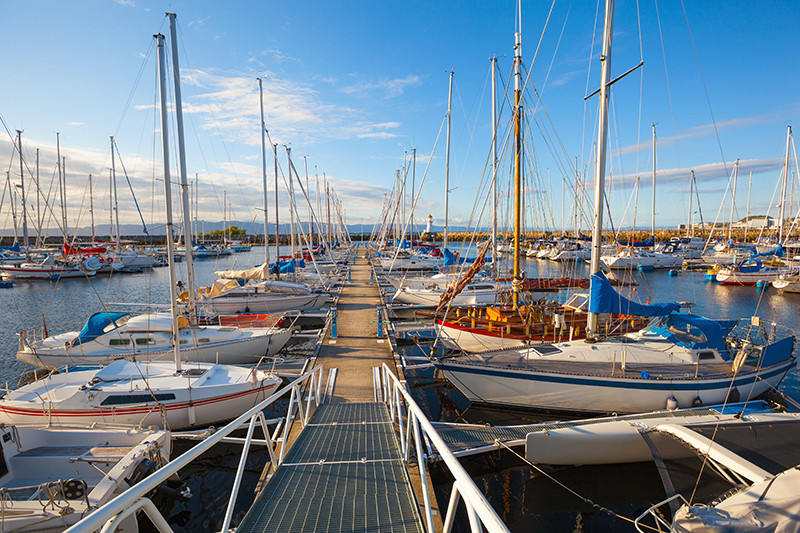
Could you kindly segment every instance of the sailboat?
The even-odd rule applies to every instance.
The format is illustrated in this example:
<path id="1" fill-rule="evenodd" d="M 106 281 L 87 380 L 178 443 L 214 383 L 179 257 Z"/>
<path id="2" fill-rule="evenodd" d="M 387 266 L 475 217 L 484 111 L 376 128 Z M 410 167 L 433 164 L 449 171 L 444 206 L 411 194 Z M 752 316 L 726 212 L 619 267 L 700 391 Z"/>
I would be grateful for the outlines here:
<path id="1" fill-rule="evenodd" d="M 623 269 L 628 270 L 638 268 L 646 270 L 681 267 L 684 258 L 674 253 L 669 253 L 662 251 L 651 251 L 630 245 L 620 250 L 615 255 L 602 255 L 601 260 L 609 269 Z M 651 246 L 655 247 L 655 224 L 656 202 L 656 141 L 655 124 L 652 124 L 653 134 L 652 138 L 653 150 L 652 193 L 652 216 L 651 237 L 647 240 L 652 242 Z M 638 191 L 638 177 L 636 186 Z"/>
<path id="2" fill-rule="evenodd" d="M 7 426 L 2 429 L 2 453 L 0 485 L 3 495 L 2 529 L 4 533 L 34 531 L 52 533 L 64 531 L 169 461 L 171 446 L 171 435 L 169 431 L 146 428 L 53 427 Z M 120 531 L 137 531 L 135 516 L 124 520 Z"/>
<path id="3" fill-rule="evenodd" d="M 641 305 L 624 298 L 614 290 L 600 270 L 609 88 L 614 0 L 607 0 L 605 13 L 597 152 L 594 227 L 592 237 L 591 284 L 585 341 L 545 342 L 522 348 L 434 359 L 434 364 L 472 402 L 533 408 L 557 412 L 610 413 L 632 413 L 723 402 L 737 397 L 752 398 L 779 384 L 795 364 L 795 332 L 771 323 L 764 323 L 757 317 L 741 321 L 717 321 L 681 312 L 678 304 Z M 605 312 L 654 317 L 647 327 L 615 337 L 606 337 L 598 326 L 598 316 Z"/>
<path id="4" fill-rule="evenodd" d="M 47 255 L 41 262 L 33 262 L 31 258 L 28 238 L 27 213 L 24 195 L 25 188 L 24 183 L 24 166 L 21 147 L 22 139 L 22 132 L 18 130 L 17 145 L 20 163 L 20 177 L 21 183 L 19 187 L 22 192 L 22 215 L 25 262 L 17 265 L 11 264 L 0 264 L 0 276 L 4 280 L 47 280 L 54 281 L 64 278 L 83 278 L 94 276 L 101 266 L 99 260 L 91 258 L 78 264 L 63 264 L 57 263 L 52 255 Z"/>
<path id="5" fill-rule="evenodd" d="M 182 346 L 192 339 L 199 341 L 210 332 L 231 333 L 237 329 L 229 326 L 197 326 L 191 294 L 188 301 L 189 313 L 188 325 L 182 327 L 175 290 L 170 290 L 171 310 L 168 321 L 159 316 L 142 319 L 144 324 L 156 323 L 162 325 L 157 331 L 147 328 L 128 339 L 130 346 L 147 346 L 155 335 L 169 328 L 169 342 L 173 350 L 174 364 L 163 362 L 138 362 L 145 354 L 133 352 L 136 361 L 119 360 L 101 369 L 62 372 L 9 392 L 0 402 L 0 422 L 12 424 L 34 422 L 61 424 L 68 422 L 146 425 L 162 425 L 173 429 L 210 424 L 233 418 L 276 389 L 282 380 L 276 375 L 253 368 L 214 364 L 193 363 L 184 368 L 182 364 L 184 357 L 193 355 L 193 350 L 182 351 Z M 175 287 L 174 247 L 169 156 L 166 74 L 164 36 L 159 34 L 156 38 L 159 58 L 161 113 L 170 287 Z M 186 181 L 175 14 L 169 14 L 171 33 L 176 117 L 182 182 Z M 253 335 L 250 346 L 256 357 L 266 353 L 270 340 L 270 335 L 265 332 Z M 186 239 L 189 286 L 193 286 L 193 270 L 191 260 L 191 239 Z M 189 229 L 188 194 L 187 187 L 183 187 L 184 227 Z M 123 328 L 113 320 L 121 318 L 109 315 L 103 318 L 112 321 L 93 333 L 98 334 L 107 327 L 118 331 Z M 240 341 L 232 340 L 215 348 L 219 353 Z M 124 335 L 119 335 L 120 345 L 127 346 Z"/>
<path id="6" fill-rule="evenodd" d="M 523 346 L 533 343 L 580 339 L 586 337 L 586 309 L 588 295 L 584 293 L 575 294 L 563 305 L 532 296 L 539 291 L 553 292 L 554 287 L 565 288 L 573 286 L 575 280 L 569 279 L 560 285 L 546 283 L 544 289 L 539 280 L 526 280 L 520 261 L 522 250 L 521 234 L 522 190 L 522 133 L 523 129 L 521 35 L 518 31 L 516 36 L 514 67 L 514 122 L 515 140 L 514 153 L 515 203 L 514 214 L 513 275 L 511 296 L 499 300 L 500 305 L 468 308 L 457 308 L 435 318 L 435 329 L 438 337 L 446 348 L 460 350 L 471 353 Z M 609 335 L 619 335 L 631 330 L 638 330 L 643 324 L 640 320 L 611 314 L 604 314 L 600 319 L 602 330 Z M 493 154 L 496 140 L 497 120 L 493 126 Z M 463 279 L 457 283 L 465 286 L 470 280 Z M 493 95 L 493 109 L 497 106 Z M 529 298 L 522 297 L 527 291 Z"/>

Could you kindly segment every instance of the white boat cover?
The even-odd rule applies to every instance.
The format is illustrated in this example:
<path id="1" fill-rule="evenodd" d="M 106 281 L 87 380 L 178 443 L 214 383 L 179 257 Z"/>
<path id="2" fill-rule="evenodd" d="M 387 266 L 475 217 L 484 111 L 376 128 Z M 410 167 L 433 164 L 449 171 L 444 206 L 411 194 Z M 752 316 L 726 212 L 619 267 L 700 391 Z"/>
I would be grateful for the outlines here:
<path id="1" fill-rule="evenodd" d="M 724 508 L 697 506 L 689 507 L 684 505 L 676 512 L 672 526 L 672 531 L 679 533 L 709 533 L 732 532 L 791 533 L 800 531 L 800 496 L 794 496 L 789 498 L 734 505 Z"/>
<path id="2" fill-rule="evenodd" d="M 168 313 L 152 313 L 135 316 L 129 319 L 125 326 L 126 331 L 167 332 L 172 333 L 172 316 Z M 190 321 L 185 317 L 179 315 L 178 320 L 179 328 L 183 328 L 188 326 Z"/>
<path id="3" fill-rule="evenodd" d="M 172 375 L 176 369 L 168 363 L 164 363 L 157 365 L 122 360 L 118 360 L 103 368 L 93 375 L 100 381 L 108 382 L 131 378 L 138 379 L 144 377 L 165 376 Z"/>
<path id="4" fill-rule="evenodd" d="M 250 279 L 262 279 L 264 280 L 269 279 L 269 265 L 265 263 L 261 265 L 250 269 L 240 270 L 236 270 L 216 271 L 213 273 L 221 278 L 233 279 L 237 278 Z"/>

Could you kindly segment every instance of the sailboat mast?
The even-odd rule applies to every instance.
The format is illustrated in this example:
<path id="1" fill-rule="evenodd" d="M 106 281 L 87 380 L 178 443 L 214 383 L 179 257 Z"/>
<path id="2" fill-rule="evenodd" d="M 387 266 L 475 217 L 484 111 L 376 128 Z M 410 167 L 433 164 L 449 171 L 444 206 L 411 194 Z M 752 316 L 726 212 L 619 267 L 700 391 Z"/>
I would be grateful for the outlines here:
<path id="1" fill-rule="evenodd" d="M 20 168 L 20 180 L 21 202 L 23 234 L 26 258 L 29 262 L 29 252 L 28 250 L 29 246 L 27 222 L 27 214 L 25 198 L 24 173 L 24 168 L 22 152 L 21 138 L 22 132 L 21 130 L 17 130 L 18 136 L 18 145 Z"/>
<path id="2" fill-rule="evenodd" d="M 177 38 L 176 17 L 174 13 L 169 13 L 171 40 L 176 119 L 178 138 L 179 169 L 181 181 L 181 201 L 183 217 L 184 237 L 187 273 L 188 296 L 188 306 L 190 325 L 194 328 L 197 324 L 195 305 L 195 279 L 192 248 L 190 210 L 188 183 L 186 167 L 186 157 L 184 141 L 184 132 L 182 114 L 182 106 Z"/>
<path id="3" fill-rule="evenodd" d="M 266 165 L 265 131 L 266 131 L 264 116 L 262 78 L 258 78 L 260 102 L 261 130 L 262 164 L 263 198 L 264 196 L 264 236 L 265 262 L 269 266 L 268 228 L 267 186 Z"/>
<path id="4" fill-rule="evenodd" d="M 521 76 L 522 54 L 521 22 L 521 0 L 518 4 L 518 30 L 515 34 L 514 82 L 515 108 L 514 124 L 515 142 L 515 172 L 514 177 L 515 189 L 514 234 L 513 277 L 513 304 L 515 308 L 519 307 L 519 284 L 521 280 L 520 263 L 521 239 L 521 201 L 522 187 L 521 170 L 522 144 L 521 133 L 522 129 L 521 120 L 522 111 L 521 98 Z"/>
<path id="5" fill-rule="evenodd" d="M 729 242 L 732 238 L 732 231 L 734 222 L 735 210 L 735 205 L 736 195 L 738 183 L 738 174 L 739 158 L 737 158 L 734 165 L 734 173 L 733 177 L 734 179 L 732 195 L 732 199 L 730 217 L 728 237 Z"/>
<path id="6" fill-rule="evenodd" d="M 227 223 L 226 219 L 227 209 L 227 192 L 225 188 L 223 191 L 223 222 L 222 243 L 223 245 L 227 244 Z"/>
<path id="7" fill-rule="evenodd" d="M 751 168 L 749 176 L 748 193 L 746 216 L 745 222 L 744 241 L 746 244 L 747 240 L 747 235 L 749 226 L 750 218 L 750 206 L 752 183 L 752 178 L 753 172 Z"/>
<path id="8" fill-rule="evenodd" d="M 497 170 L 498 166 L 497 155 L 497 127 L 498 123 L 497 110 L 497 89 L 496 82 L 497 60 L 496 56 L 490 59 L 492 72 L 491 76 L 492 92 L 492 186 L 492 261 L 496 279 L 498 275 L 497 246 L 497 200 L 498 196 L 497 183 Z"/>
<path id="9" fill-rule="evenodd" d="M 275 184 L 275 232 L 276 254 L 276 279 L 280 279 L 280 250 L 279 217 L 278 201 L 279 199 L 278 176 L 277 143 L 273 145 L 274 168 Z"/>
<path id="10" fill-rule="evenodd" d="M 295 219 L 294 200 L 291 157 L 291 147 L 285 146 L 287 158 L 288 188 L 289 202 L 288 200 L 290 219 L 290 250 L 289 254 L 292 258 L 296 247 L 295 234 Z"/>
<path id="11" fill-rule="evenodd" d="M 36 193 L 37 203 L 37 234 L 36 245 L 39 246 L 41 238 L 42 220 L 40 206 L 40 192 L 41 190 L 39 186 L 39 150 L 37 147 L 36 152 L 36 187 L 37 195 Z"/>
<path id="12" fill-rule="evenodd" d="M 111 152 L 111 172 L 112 180 L 113 200 L 114 204 L 113 206 L 115 230 L 117 253 L 120 249 L 120 232 L 119 217 L 118 200 L 116 182 L 114 147 L 114 137 L 110 136 Z"/>
<path id="13" fill-rule="evenodd" d="M 447 140 L 446 146 L 445 177 L 445 207 L 444 234 L 443 247 L 447 249 L 448 243 L 448 232 L 449 210 L 449 179 L 451 135 L 451 117 L 452 95 L 453 79 L 454 71 L 451 69 L 449 77 L 449 86 L 447 114 L 447 132 L 446 136 Z"/>
<path id="14" fill-rule="evenodd" d="M 602 225 L 604 201 L 604 189 L 606 158 L 608 122 L 608 103 L 610 91 L 609 85 L 611 66 L 611 52 L 613 28 L 613 22 L 614 0 L 606 0 L 603 45 L 600 60 L 602 64 L 599 109 L 599 121 L 597 151 L 597 161 L 595 167 L 595 199 L 590 272 L 594 274 L 600 270 L 600 261 L 602 241 Z M 589 313 L 587 319 L 587 335 L 593 335 L 597 331 L 597 313 Z"/>
<path id="15" fill-rule="evenodd" d="M 692 214 L 693 201 L 694 177 L 693 170 L 690 177 L 690 180 L 689 209 L 688 218 L 687 232 L 686 234 L 687 238 L 693 236 L 691 228 L 692 224 L 692 218 L 693 212 Z"/>
<path id="16" fill-rule="evenodd" d="M 653 157 L 652 180 L 652 201 L 651 236 L 655 242 L 655 226 L 656 204 L 656 176 L 657 168 L 656 139 L 656 127 L 655 123 L 652 123 L 652 141 Z"/>
<path id="17" fill-rule="evenodd" d="M 156 35 L 158 52 L 161 110 L 162 147 L 163 152 L 165 193 L 167 244 L 167 257 L 169 269 L 169 290 L 172 321 L 173 346 L 176 371 L 181 372 L 181 365 L 177 297 L 175 289 L 176 285 L 176 275 L 174 257 L 174 231 L 172 215 L 171 181 L 170 176 L 168 130 L 169 124 L 167 113 L 166 66 L 165 62 L 164 37 L 161 33 Z"/>
<path id="18" fill-rule="evenodd" d="M 96 241 L 96 236 L 94 216 L 93 203 L 93 185 L 92 174 L 89 174 L 89 196 L 90 204 L 89 209 L 91 225 L 92 238 L 92 242 L 95 243 Z"/>
<path id="19" fill-rule="evenodd" d="M 785 211 L 785 202 L 786 190 L 788 178 L 789 160 L 790 144 L 792 136 L 792 129 L 790 125 L 787 128 L 787 136 L 785 156 L 784 169 L 781 192 L 780 205 L 779 227 L 778 236 L 778 242 L 781 243 L 783 239 L 783 234 Z"/>
<path id="20" fill-rule="evenodd" d="M 60 135 L 57 131 L 57 165 L 58 171 L 59 193 L 59 197 L 61 201 L 62 220 L 63 230 L 63 241 L 65 245 L 68 241 L 67 234 L 68 231 L 66 221 L 65 193 L 64 189 L 65 181 L 62 176 L 62 168 L 61 163 L 62 159 L 60 153 Z"/>

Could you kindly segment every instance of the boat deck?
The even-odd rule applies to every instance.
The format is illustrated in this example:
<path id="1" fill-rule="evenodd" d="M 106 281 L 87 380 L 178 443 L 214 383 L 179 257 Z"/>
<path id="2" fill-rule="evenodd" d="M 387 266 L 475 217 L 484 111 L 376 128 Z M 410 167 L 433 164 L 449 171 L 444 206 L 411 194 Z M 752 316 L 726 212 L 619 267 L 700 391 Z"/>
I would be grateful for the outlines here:
<path id="1" fill-rule="evenodd" d="M 688 376 L 696 376 L 701 379 L 717 379 L 731 376 L 733 372 L 731 363 L 704 363 L 700 365 L 690 364 L 653 364 L 628 362 L 623 370 L 619 361 L 613 362 L 562 361 L 527 359 L 513 353 L 493 355 L 482 362 L 478 354 L 471 356 L 460 356 L 447 360 L 451 363 L 483 366 L 500 370 L 523 371 L 594 377 L 661 380 L 682 379 Z M 746 374 L 757 370 L 755 366 L 743 364 L 738 374 Z"/>

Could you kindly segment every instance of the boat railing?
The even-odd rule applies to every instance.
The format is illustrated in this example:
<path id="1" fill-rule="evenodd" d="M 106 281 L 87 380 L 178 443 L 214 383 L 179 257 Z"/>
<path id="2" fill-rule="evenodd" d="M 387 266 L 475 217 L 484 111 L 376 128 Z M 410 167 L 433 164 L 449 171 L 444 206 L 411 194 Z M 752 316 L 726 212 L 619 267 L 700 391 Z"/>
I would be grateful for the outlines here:
<path id="1" fill-rule="evenodd" d="M 375 395 L 377 400 L 387 404 L 392 419 L 398 430 L 403 459 L 408 465 L 412 460 L 412 447 L 416 457 L 421 486 L 427 532 L 434 532 L 431 499 L 426 481 L 426 463 L 434 458 L 439 459 L 446 465 L 454 479 L 444 520 L 442 533 L 450 533 L 453 527 L 456 513 L 461 499 L 465 503 L 471 532 L 508 532 L 507 528 L 485 497 L 480 491 L 428 419 L 426 415 L 414 400 L 407 389 L 405 381 L 400 381 L 385 362 L 381 367 L 374 367 Z"/>
<path id="2" fill-rule="evenodd" d="M 689 502 L 680 494 L 678 493 L 660 502 L 653 505 L 634 520 L 634 525 L 639 533 L 649 533 L 653 531 L 659 531 L 672 532 L 676 531 L 672 528 L 671 524 L 666 521 L 658 511 L 658 509 L 679 499 L 682 500 L 684 505 L 690 506 Z M 655 520 L 657 529 L 652 527 L 643 525 L 641 522 L 647 515 L 651 515 Z M 662 526 L 666 529 L 662 530 Z"/>
<path id="3" fill-rule="evenodd" d="M 300 420 L 305 428 L 312 413 L 324 400 L 322 388 L 323 367 L 319 365 L 293 381 L 228 424 L 214 432 L 208 431 L 200 443 L 87 516 L 66 531 L 70 533 L 89 533 L 102 528 L 103 533 L 114 531 L 121 521 L 137 510 L 143 509 L 160 533 L 172 532 L 165 519 L 146 496 L 151 491 L 216 445 L 223 442 L 236 442 L 244 445 L 239 463 L 221 531 L 229 530 L 251 444 L 266 446 L 270 460 L 276 469 L 283 460 L 291 424 L 295 420 Z M 286 417 L 272 420 L 265 420 L 262 410 L 288 394 L 290 399 Z M 232 432 L 247 424 L 247 434 L 245 439 L 229 437 Z M 261 426 L 265 439 L 254 439 L 253 434 L 256 426 Z M 271 433 L 267 426 L 273 422 L 278 425 Z"/>

